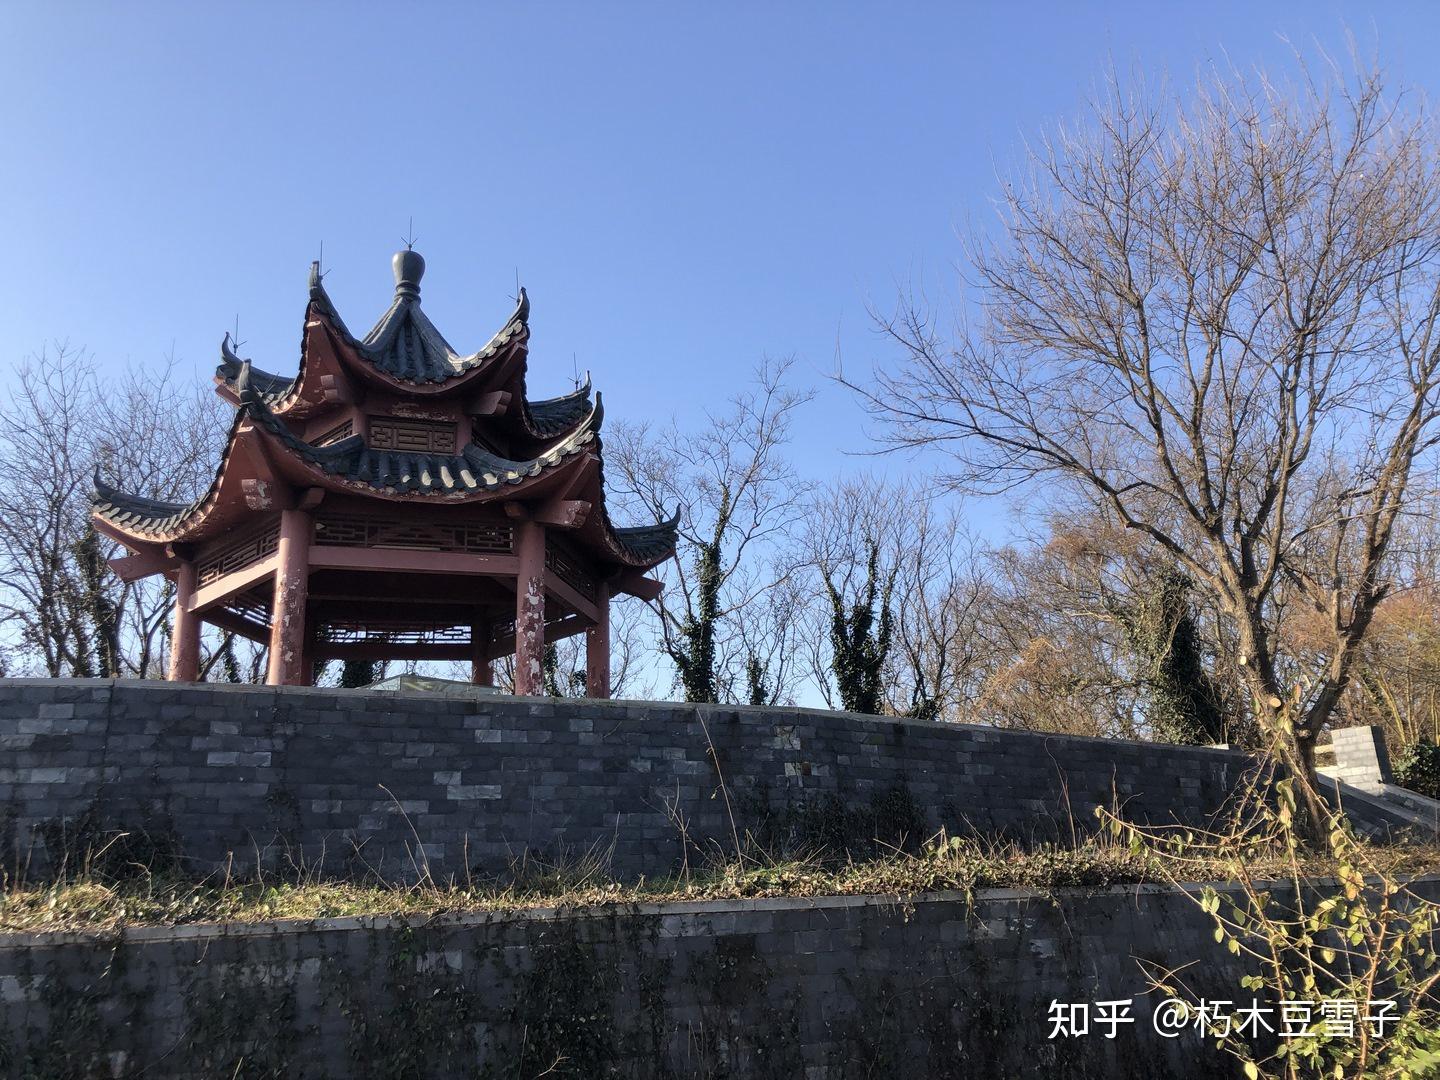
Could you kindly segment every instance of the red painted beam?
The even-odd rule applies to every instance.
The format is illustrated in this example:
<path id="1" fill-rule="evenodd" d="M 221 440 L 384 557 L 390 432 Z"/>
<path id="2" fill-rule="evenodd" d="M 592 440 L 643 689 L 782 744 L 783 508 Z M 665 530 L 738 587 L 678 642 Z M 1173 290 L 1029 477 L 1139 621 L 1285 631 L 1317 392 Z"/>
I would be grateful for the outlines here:
<path id="1" fill-rule="evenodd" d="M 583 615 L 592 622 L 598 621 L 599 617 L 596 605 L 556 575 L 547 571 L 545 582 L 545 591 L 574 611 Z"/>
<path id="2" fill-rule="evenodd" d="M 165 573 L 177 569 L 180 565 L 180 560 L 159 550 L 151 550 L 109 559 L 108 564 L 114 573 L 124 582 L 132 582 L 159 573 Z"/>
<path id="3" fill-rule="evenodd" d="M 514 577 L 518 569 L 518 560 L 515 556 L 491 555 L 404 549 L 342 547 L 317 544 L 311 550 L 310 564 L 312 569 L 328 568 L 397 571 L 420 573 L 461 574 Z"/>
<path id="4" fill-rule="evenodd" d="M 494 391 L 478 395 L 466 410 L 470 415 L 481 416 L 496 416 L 505 414 L 508 410 L 512 399 L 511 393 L 507 391 Z"/>
<path id="5" fill-rule="evenodd" d="M 649 578 L 637 573 L 623 576 L 616 580 L 612 586 L 612 591 L 628 594 L 650 602 L 657 599 L 663 590 L 665 584 L 658 579 Z"/>
<path id="6" fill-rule="evenodd" d="M 275 574 L 278 564 L 278 555 L 271 555 L 264 559 L 226 575 L 195 590 L 189 604 L 189 611 L 203 611 L 212 608 L 270 578 Z"/>
<path id="7" fill-rule="evenodd" d="M 269 627 L 222 608 L 217 608 L 203 613 L 203 620 L 216 626 L 262 644 L 268 644 L 270 633 Z"/>

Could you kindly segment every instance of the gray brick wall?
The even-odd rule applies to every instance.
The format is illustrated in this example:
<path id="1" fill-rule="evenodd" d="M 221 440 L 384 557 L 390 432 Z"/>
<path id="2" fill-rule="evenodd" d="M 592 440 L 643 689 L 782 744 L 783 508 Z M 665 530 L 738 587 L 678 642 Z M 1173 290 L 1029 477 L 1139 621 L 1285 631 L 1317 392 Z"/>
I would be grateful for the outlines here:
<path id="1" fill-rule="evenodd" d="M 1383 730 L 1374 726 L 1357 726 L 1332 731 L 1332 743 L 1335 754 L 1335 768 L 1332 774 L 1340 780 L 1365 790 L 1377 790 L 1384 785 L 1394 783 Z"/>
<path id="2" fill-rule="evenodd" d="M 1239 987 L 1244 962 L 1213 942 L 1211 921 L 1187 895 L 1152 885 L 1090 891 L 920 896 L 905 904 L 875 897 L 738 901 L 443 917 L 414 924 L 360 919 L 280 924 L 131 929 L 122 936 L 0 935 L 0 1064 L 4 1075 L 87 1077 L 535 1077 L 732 1077 L 822 1080 L 894 1076 L 1133 1078 L 1237 1076 L 1192 1030 L 1173 1041 L 1154 1034 L 1150 1020 L 1157 1003 L 1139 961 L 1167 970 L 1184 966 L 1184 984 L 1196 995 L 1247 1003 L 1254 994 Z M 1089 1036 L 1051 1040 L 1047 1017 L 1051 999 L 1079 1004 L 1131 999 L 1134 1022 L 1108 1040 L 1093 1023 Z M 1440 881 L 1430 878 L 1418 890 L 1434 898 Z"/>
<path id="3" fill-rule="evenodd" d="M 193 868 L 300 865 L 410 879 L 426 864 L 435 876 L 503 873 L 517 857 L 604 855 L 618 876 L 660 875 L 749 837 L 769 846 L 921 839 L 939 826 L 1039 839 L 1092 828 L 1094 805 L 1119 805 L 1139 820 L 1201 822 L 1221 805 L 1250 762 L 1239 752 L 1057 736 L 804 710 L 489 697 L 473 701 L 379 692 L 102 681 L 2 680 L 0 684 L 0 808 L 5 856 L 43 874 L 63 849 L 74 853 L 116 828 L 183 857 Z"/>

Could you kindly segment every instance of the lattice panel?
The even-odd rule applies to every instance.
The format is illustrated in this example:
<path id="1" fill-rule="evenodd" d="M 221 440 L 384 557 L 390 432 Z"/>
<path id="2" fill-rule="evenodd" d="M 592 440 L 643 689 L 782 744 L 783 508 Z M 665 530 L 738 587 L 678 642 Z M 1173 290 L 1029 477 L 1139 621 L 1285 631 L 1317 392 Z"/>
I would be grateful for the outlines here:
<path id="1" fill-rule="evenodd" d="M 262 626 L 269 627 L 271 619 L 269 604 L 249 593 L 231 599 L 222 606 L 226 609 Z"/>
<path id="2" fill-rule="evenodd" d="M 203 586 L 233 572 L 256 563 L 274 553 L 278 547 L 279 527 L 277 523 L 232 542 L 206 556 L 198 565 L 198 582 Z"/>
<path id="3" fill-rule="evenodd" d="M 374 449 L 452 454 L 456 451 L 457 429 L 456 424 L 415 420 L 393 417 L 374 417 L 370 419 L 368 445 Z"/>
<path id="4" fill-rule="evenodd" d="M 417 620 L 369 618 L 327 620 L 318 632 L 324 641 L 334 644 L 394 644 L 417 645 L 444 644 L 468 644 L 471 640 L 471 629 L 470 625 L 438 626 L 433 623 Z"/>
<path id="5" fill-rule="evenodd" d="M 548 537 L 545 562 L 547 569 L 588 599 L 595 600 L 597 593 L 597 584 L 595 579 L 583 566 L 570 550 L 562 545 L 553 537 Z"/>
<path id="6" fill-rule="evenodd" d="M 348 419 L 321 435 L 312 442 L 317 446 L 326 446 L 350 437 L 353 433 L 353 425 L 352 420 Z"/>
<path id="7" fill-rule="evenodd" d="M 315 542 L 319 545 L 454 552 L 476 554 L 511 554 L 513 549 L 513 529 L 508 523 L 442 523 L 323 515 L 316 523 Z"/>

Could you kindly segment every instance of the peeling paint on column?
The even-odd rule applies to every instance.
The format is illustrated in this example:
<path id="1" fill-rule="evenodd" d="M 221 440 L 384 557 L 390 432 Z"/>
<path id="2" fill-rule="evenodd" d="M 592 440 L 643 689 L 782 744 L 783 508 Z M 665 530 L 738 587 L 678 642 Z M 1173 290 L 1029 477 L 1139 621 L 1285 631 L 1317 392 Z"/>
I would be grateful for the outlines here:
<path id="1" fill-rule="evenodd" d="M 527 521 L 519 528 L 520 588 L 517 594 L 516 629 L 516 692 L 522 694 L 539 694 L 543 688 L 543 658 L 545 646 L 545 532 L 543 526 Z"/>
<path id="2" fill-rule="evenodd" d="M 308 596 L 309 549 L 312 527 L 309 515 L 301 511 L 284 511 L 282 515 L 275 586 L 272 603 L 271 660 L 267 682 L 272 684 L 293 685 L 303 682 L 304 648 L 306 629 L 305 610 Z"/>
<path id="3" fill-rule="evenodd" d="M 544 605 L 543 582 L 532 575 L 525 583 L 524 608 L 522 620 L 523 626 L 521 633 L 521 659 L 528 677 L 529 691 L 539 690 L 542 679 L 542 660 L 544 648 Z"/>

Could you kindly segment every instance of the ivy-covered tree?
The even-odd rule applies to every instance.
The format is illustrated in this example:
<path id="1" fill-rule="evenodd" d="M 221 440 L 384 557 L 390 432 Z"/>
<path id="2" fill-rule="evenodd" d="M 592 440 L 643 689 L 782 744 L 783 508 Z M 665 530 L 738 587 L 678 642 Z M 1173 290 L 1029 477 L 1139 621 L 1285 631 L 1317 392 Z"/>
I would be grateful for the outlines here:
<path id="1" fill-rule="evenodd" d="M 687 702 L 713 702 L 717 700 L 715 665 L 715 635 L 720 613 L 719 592 L 726 578 L 721 562 L 726 538 L 731 526 L 733 507 L 730 485 L 722 481 L 718 486 L 718 500 L 712 525 L 707 537 L 694 543 L 695 583 L 693 601 L 671 639 L 666 641 L 666 651 L 675 665 Z"/>
<path id="2" fill-rule="evenodd" d="M 94 675 L 111 678 L 122 675 L 120 659 L 120 609 L 110 592 L 109 567 L 101 550 L 98 535 L 92 530 L 85 530 L 72 546 L 78 587 L 75 606 L 76 627 L 74 631 L 77 641 L 84 642 L 79 652 L 93 654 Z M 76 666 L 91 667 L 90 658 L 87 654 Z"/>
<path id="3" fill-rule="evenodd" d="M 893 566 L 887 573 L 879 569 L 880 544 L 872 537 L 865 537 L 866 569 L 864 582 L 855 598 L 848 599 L 842 595 L 831 568 L 822 564 L 821 573 L 831 609 L 832 670 L 842 708 L 848 711 L 873 714 L 881 712 L 883 673 L 892 643 L 892 618 L 891 601 L 897 571 Z"/>
<path id="4" fill-rule="evenodd" d="M 1227 726 L 1222 693 L 1204 664 L 1201 637 L 1194 617 L 1191 596 L 1194 582 L 1182 572 L 1172 567 L 1161 570 L 1151 589 L 1132 604 L 1117 610 L 1117 619 L 1141 666 L 1140 678 L 1148 700 L 1148 717 L 1156 739 L 1181 744 L 1213 744 L 1227 741 Z"/>
<path id="5" fill-rule="evenodd" d="M 753 653 L 747 658 L 746 671 L 747 704 L 762 706 L 770 703 L 771 688 L 767 681 L 767 671 L 766 666 L 760 658 Z"/>
<path id="6" fill-rule="evenodd" d="M 548 642 L 545 648 L 542 660 L 542 669 L 543 691 L 546 696 L 557 697 L 584 697 L 586 689 L 586 672 L 582 669 L 569 669 L 562 676 L 560 651 L 554 642 Z"/>
<path id="7" fill-rule="evenodd" d="M 343 688 L 359 688 L 368 686 L 384 677 L 384 662 L 369 660 L 345 660 L 342 666 L 339 686 Z"/>

